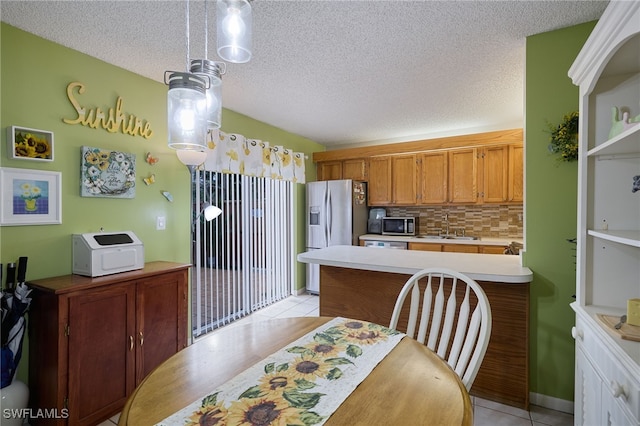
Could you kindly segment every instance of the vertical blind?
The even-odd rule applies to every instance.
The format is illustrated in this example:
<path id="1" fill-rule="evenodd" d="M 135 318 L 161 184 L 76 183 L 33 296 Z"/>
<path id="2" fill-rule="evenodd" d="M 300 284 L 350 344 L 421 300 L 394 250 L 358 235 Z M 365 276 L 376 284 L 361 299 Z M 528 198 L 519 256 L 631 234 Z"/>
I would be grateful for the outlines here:
<path id="1" fill-rule="evenodd" d="M 291 181 L 209 171 L 197 171 L 195 182 L 194 234 L 193 248 L 192 313 L 193 336 L 196 337 L 240 318 L 292 294 L 294 290 L 293 185 Z M 222 215 L 207 223 L 199 213 L 207 202 L 222 208 Z"/>

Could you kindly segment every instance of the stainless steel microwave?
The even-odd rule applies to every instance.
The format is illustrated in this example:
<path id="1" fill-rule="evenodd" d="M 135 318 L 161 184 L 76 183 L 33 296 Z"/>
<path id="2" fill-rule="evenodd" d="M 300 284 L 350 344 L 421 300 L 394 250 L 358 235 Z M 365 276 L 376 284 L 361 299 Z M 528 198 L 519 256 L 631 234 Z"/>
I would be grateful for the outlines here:
<path id="1" fill-rule="evenodd" d="M 400 235 L 411 236 L 415 235 L 418 225 L 418 217 L 382 217 L 382 235 Z"/>

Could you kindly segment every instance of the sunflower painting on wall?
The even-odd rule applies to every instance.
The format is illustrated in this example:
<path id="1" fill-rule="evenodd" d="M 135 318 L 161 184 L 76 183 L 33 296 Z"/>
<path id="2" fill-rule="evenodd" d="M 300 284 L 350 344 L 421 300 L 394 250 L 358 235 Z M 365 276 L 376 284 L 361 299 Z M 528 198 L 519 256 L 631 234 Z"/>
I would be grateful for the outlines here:
<path id="1" fill-rule="evenodd" d="M 47 131 L 35 129 L 13 126 L 8 127 L 9 134 L 7 140 L 9 145 L 8 154 L 11 159 L 22 159 L 42 161 L 53 161 L 53 133 Z"/>

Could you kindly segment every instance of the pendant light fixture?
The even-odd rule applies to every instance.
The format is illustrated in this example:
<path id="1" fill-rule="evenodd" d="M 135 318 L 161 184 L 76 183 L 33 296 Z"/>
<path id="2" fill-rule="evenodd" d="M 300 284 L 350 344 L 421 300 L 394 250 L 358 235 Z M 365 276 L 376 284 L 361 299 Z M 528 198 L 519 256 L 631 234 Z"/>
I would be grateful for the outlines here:
<path id="1" fill-rule="evenodd" d="M 182 150 L 205 151 L 206 147 L 206 134 L 207 130 L 206 119 L 206 97 L 205 92 L 209 85 L 207 80 L 201 76 L 186 72 L 165 71 L 164 80 L 169 86 L 167 98 L 168 136 L 168 144 L 170 148 Z M 186 59 L 187 69 L 189 69 L 189 42 L 190 38 L 189 31 L 189 0 L 186 0 Z"/>
<path id="2" fill-rule="evenodd" d="M 252 53 L 252 12 L 249 0 L 217 0 L 217 50 L 219 57 L 228 62 L 237 63 L 246 63 L 251 59 Z"/>
<path id="3" fill-rule="evenodd" d="M 205 92 L 206 98 L 206 110 L 205 114 L 207 130 L 215 129 L 219 129 L 221 125 L 222 99 L 222 82 L 221 77 L 226 68 L 224 63 L 212 61 L 207 59 L 197 59 L 191 61 L 191 73 L 204 79 L 208 80 L 208 87 Z"/>
<path id="4" fill-rule="evenodd" d="M 221 125 L 222 99 L 222 76 L 226 71 L 226 64 L 223 62 L 216 62 L 208 59 L 208 2 L 205 0 L 204 5 L 205 40 L 204 41 L 205 59 L 196 59 L 191 61 L 190 68 L 191 73 L 202 77 L 207 80 L 208 84 L 206 91 L 206 121 L 208 130 L 219 129 Z"/>
<path id="5" fill-rule="evenodd" d="M 167 101 L 168 115 L 168 144 L 170 148 L 184 150 L 204 151 L 206 147 L 206 122 L 205 118 L 206 108 L 206 80 L 191 73 L 171 72 L 168 78 L 165 72 L 165 84 L 169 85 Z"/>

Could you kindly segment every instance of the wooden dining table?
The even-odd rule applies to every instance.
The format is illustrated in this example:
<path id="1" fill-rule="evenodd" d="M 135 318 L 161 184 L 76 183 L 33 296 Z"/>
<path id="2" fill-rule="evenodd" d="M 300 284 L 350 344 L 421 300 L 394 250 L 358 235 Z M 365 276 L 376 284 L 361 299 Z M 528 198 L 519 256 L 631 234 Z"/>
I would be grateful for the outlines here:
<path id="1" fill-rule="evenodd" d="M 228 326 L 200 339 L 162 363 L 144 379 L 129 398 L 119 418 L 119 425 L 143 426 L 157 424 L 205 395 L 280 349 L 331 320 L 331 317 L 295 317 L 263 320 Z M 329 426 L 360 425 L 473 425 L 473 414 L 469 394 L 457 375 L 446 362 L 425 346 L 405 336 L 346 398 L 324 423 Z"/>

